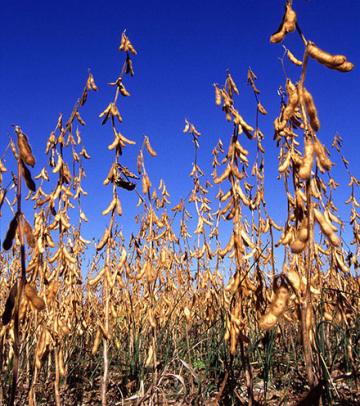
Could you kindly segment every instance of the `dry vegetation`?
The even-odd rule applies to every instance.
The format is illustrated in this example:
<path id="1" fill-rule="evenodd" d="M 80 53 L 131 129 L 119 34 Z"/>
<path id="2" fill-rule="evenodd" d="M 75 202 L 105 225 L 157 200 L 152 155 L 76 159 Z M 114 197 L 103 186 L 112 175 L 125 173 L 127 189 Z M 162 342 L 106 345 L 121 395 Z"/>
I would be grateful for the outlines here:
<path id="1" fill-rule="evenodd" d="M 113 193 L 103 214 L 108 220 L 89 270 L 84 268 L 83 259 L 90 242 L 82 238 L 82 224 L 88 220 L 82 209 L 82 200 L 87 194 L 82 185 L 89 156 L 79 130 L 85 123 L 80 114 L 89 94 L 98 89 L 90 73 L 83 92 L 67 121 L 61 115 L 45 146 L 49 164 L 39 171 L 27 137 L 19 126 L 14 127 L 14 134 L 0 161 L 2 211 L 11 212 L 12 218 L 2 244 L 0 283 L 1 322 L 0 329 L 0 404 L 112 405 L 119 404 L 274 404 L 358 404 L 360 341 L 360 295 L 358 271 L 359 235 L 359 204 L 356 199 L 359 184 L 341 150 L 342 138 L 336 134 L 332 145 L 334 153 L 342 159 L 349 184 L 350 219 L 341 219 L 334 201 L 338 184 L 332 176 L 332 160 L 319 135 L 320 123 L 314 99 L 305 84 L 308 63 L 318 63 L 344 73 L 354 68 L 344 55 L 330 55 L 305 38 L 298 25 L 292 3 L 288 0 L 282 24 L 270 40 L 274 43 L 282 42 L 289 33 L 297 31 L 304 46 L 303 60 L 299 60 L 286 48 L 282 64 L 293 63 L 299 67 L 299 78 L 295 81 L 286 76 L 286 88 L 280 90 L 280 112 L 274 123 L 274 141 L 279 149 L 278 181 L 283 183 L 288 212 L 278 225 L 269 215 L 264 186 L 264 135 L 260 128 L 261 117 L 268 113 L 261 103 L 256 74 L 249 68 L 248 83 L 256 99 L 256 123 L 252 127 L 236 108 L 237 86 L 229 73 L 223 87 L 215 83 L 215 100 L 233 129 L 228 140 L 218 142 L 213 150 L 211 182 L 207 179 L 198 163 L 200 132 L 187 120 L 184 131 L 194 143 L 194 161 L 190 175 L 193 183 L 192 192 L 175 206 L 171 204 L 165 182 L 154 188 L 145 163 L 157 155 L 146 136 L 133 171 L 122 164 L 122 155 L 135 143 L 120 132 L 121 116 L 118 105 L 129 96 L 123 79 L 134 75 L 133 62 L 136 51 L 126 35 L 122 35 L 120 49 L 126 56 L 119 76 L 113 83 L 115 96 L 100 115 L 103 124 L 109 126 L 109 171 L 104 183 Z M 119 218 L 122 214 L 121 199 L 126 199 L 129 192 L 138 194 L 137 228 L 127 242 L 119 230 Z M 34 218 L 25 218 L 22 205 L 34 204 Z M 227 235 L 219 231 L 224 223 L 232 224 Z M 12 154 L 17 162 L 17 169 L 7 167 Z M 353 237 L 353 241 L 344 241 L 345 226 Z M 255 156 L 244 146 L 253 144 Z M 210 191 L 216 189 L 216 198 L 209 199 Z M 277 273 L 275 261 L 282 270 Z"/>

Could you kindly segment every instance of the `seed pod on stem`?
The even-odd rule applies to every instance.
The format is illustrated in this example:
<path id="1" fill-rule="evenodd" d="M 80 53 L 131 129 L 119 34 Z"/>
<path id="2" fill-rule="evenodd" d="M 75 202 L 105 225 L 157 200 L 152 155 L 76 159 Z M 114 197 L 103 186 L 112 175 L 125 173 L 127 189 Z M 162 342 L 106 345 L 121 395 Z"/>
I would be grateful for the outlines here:
<path id="1" fill-rule="evenodd" d="M 9 225 L 9 227 L 5 238 L 3 242 L 3 246 L 4 250 L 9 250 L 12 246 L 14 238 L 15 238 L 16 232 L 18 225 L 18 214 L 15 214 Z"/>
<path id="2" fill-rule="evenodd" d="M 268 311 L 260 318 L 259 323 L 259 327 L 263 330 L 267 330 L 273 327 L 276 323 L 279 317 L 287 310 L 289 298 L 289 292 L 288 288 L 285 283 L 281 280 L 280 286 L 276 286 L 274 290 L 274 296 Z M 279 283 L 276 279 L 275 284 Z"/>
<path id="3" fill-rule="evenodd" d="M 33 155 L 32 150 L 27 137 L 21 130 L 20 127 L 16 126 L 15 129 L 18 139 L 18 145 L 20 157 L 26 164 L 32 167 L 34 167 L 36 161 Z"/>
<path id="4" fill-rule="evenodd" d="M 150 143 L 149 137 L 145 136 L 145 138 L 144 143 L 147 150 L 149 154 L 153 157 L 154 157 L 158 154 L 156 152 L 152 147 Z"/>
<path id="5" fill-rule="evenodd" d="M 336 69 L 336 67 L 343 64 L 346 60 L 346 56 L 342 55 L 334 55 L 327 52 L 321 49 L 311 42 L 309 42 L 307 46 L 307 51 L 309 55 L 320 63 Z"/>
<path id="6" fill-rule="evenodd" d="M 38 295 L 35 288 L 28 283 L 26 283 L 24 288 L 24 292 L 25 296 L 31 303 L 36 310 L 40 311 L 44 309 L 45 308 L 45 304 L 44 300 L 40 297 Z"/>
<path id="7" fill-rule="evenodd" d="M 5 304 L 5 308 L 3 313 L 2 316 L 2 324 L 5 326 L 9 323 L 12 317 L 13 311 L 15 304 L 17 293 L 17 282 L 15 282 L 10 291 L 7 299 Z"/>
<path id="8" fill-rule="evenodd" d="M 303 252 L 306 247 L 306 242 L 303 241 L 299 239 L 295 239 L 291 244 L 291 246 L 290 244 L 291 252 L 295 254 L 299 254 L 299 253 Z"/>
<path id="9" fill-rule="evenodd" d="M 340 246 L 341 242 L 339 238 L 333 230 L 331 223 L 328 222 L 325 217 L 318 209 L 314 208 L 314 215 L 317 222 L 319 223 L 321 230 L 330 241 L 332 245 L 336 247 Z"/>
<path id="10" fill-rule="evenodd" d="M 24 218 L 23 225 L 23 229 L 26 239 L 28 245 L 33 249 L 35 248 L 36 243 L 32 228 L 28 221 Z"/>
<path id="11" fill-rule="evenodd" d="M 333 164 L 329 158 L 323 145 L 316 136 L 314 142 L 314 149 L 316 156 L 317 159 L 321 166 L 324 170 L 328 171 L 332 168 Z"/>
<path id="12" fill-rule="evenodd" d="M 289 33 L 295 31 L 296 27 L 296 19 L 297 19 L 295 11 L 292 9 L 291 2 L 287 2 L 282 22 L 279 27 L 277 31 L 270 37 L 270 42 L 275 43 L 281 42 L 285 37 L 287 33 Z"/>
<path id="13" fill-rule="evenodd" d="M 309 116 L 310 124 L 312 128 L 315 132 L 318 132 L 320 128 L 320 122 L 318 116 L 316 107 L 312 96 L 310 92 L 305 88 L 303 88 L 303 96 L 308 116 Z"/>
<path id="14" fill-rule="evenodd" d="M 312 167 L 313 166 L 314 148 L 311 138 L 307 137 L 306 136 L 304 143 L 305 143 L 304 150 L 304 156 L 301 161 L 301 164 L 299 169 L 298 174 L 301 179 L 306 180 L 310 179 Z"/>
<path id="15" fill-rule="evenodd" d="M 288 51 L 287 49 L 286 54 L 288 58 L 294 65 L 298 66 L 302 66 L 302 61 L 301 61 L 295 57 L 293 53 L 289 50 Z"/>

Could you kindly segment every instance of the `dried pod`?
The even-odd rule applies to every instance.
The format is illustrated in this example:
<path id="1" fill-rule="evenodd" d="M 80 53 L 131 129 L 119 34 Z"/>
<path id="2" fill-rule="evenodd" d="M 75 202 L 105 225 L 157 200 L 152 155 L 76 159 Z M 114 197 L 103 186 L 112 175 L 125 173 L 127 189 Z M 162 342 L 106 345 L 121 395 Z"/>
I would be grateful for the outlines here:
<path id="1" fill-rule="evenodd" d="M 116 133 L 115 135 L 114 140 L 110 145 L 109 143 L 108 148 L 110 151 L 115 149 L 119 148 L 120 144 L 120 140 L 118 135 Z"/>
<path id="2" fill-rule="evenodd" d="M 54 281 L 51 281 L 47 289 L 46 293 L 46 297 L 47 303 L 51 303 L 54 299 L 57 293 L 60 286 L 60 282 L 56 281 L 52 280 Z"/>
<path id="3" fill-rule="evenodd" d="M 230 73 L 228 73 L 227 76 L 226 81 L 226 85 L 228 90 L 228 94 L 230 95 L 231 98 L 233 96 L 233 92 L 239 95 L 239 92 L 237 87 Z"/>
<path id="4" fill-rule="evenodd" d="M 332 245 L 336 247 L 340 246 L 341 242 L 340 239 L 334 231 L 330 222 L 327 221 L 325 217 L 318 209 L 314 208 L 314 215 L 317 222 L 319 223 L 321 230 L 330 241 Z"/>
<path id="5" fill-rule="evenodd" d="M 334 232 L 331 225 L 326 219 L 325 217 L 318 209 L 314 208 L 314 215 L 316 220 L 319 224 L 322 231 L 326 236 L 328 236 Z"/>
<path id="6" fill-rule="evenodd" d="M 137 53 L 135 49 L 129 39 L 126 35 L 125 32 L 123 32 L 121 38 L 121 42 L 119 48 L 119 50 L 132 53 L 133 55 L 137 55 Z"/>
<path id="7" fill-rule="evenodd" d="M 335 251 L 334 255 L 336 260 L 337 266 L 339 267 L 341 271 L 345 273 L 349 273 L 350 271 L 349 267 L 344 263 L 343 258 L 341 254 Z"/>
<path id="8" fill-rule="evenodd" d="M 303 88 L 303 96 L 308 116 L 309 116 L 310 124 L 312 128 L 315 132 L 318 132 L 320 128 L 320 122 L 318 118 L 317 110 L 312 96 L 310 92 L 307 89 Z"/>
<path id="9" fill-rule="evenodd" d="M 117 202 L 117 198 L 115 197 L 114 196 L 110 203 L 106 209 L 102 211 L 102 215 L 104 215 L 104 216 L 108 214 L 113 210 L 115 209 Z"/>
<path id="10" fill-rule="evenodd" d="M 86 86 L 88 90 L 92 90 L 97 91 L 97 87 L 95 83 L 94 77 L 93 77 L 92 73 L 89 73 L 88 78 L 86 84 Z"/>
<path id="11" fill-rule="evenodd" d="M 5 308 L 3 313 L 2 316 L 2 324 L 5 326 L 10 322 L 15 304 L 17 293 L 17 282 L 15 282 L 10 291 L 7 299 L 5 304 Z"/>
<path id="12" fill-rule="evenodd" d="M 32 228 L 28 221 L 24 218 L 23 219 L 23 229 L 26 239 L 28 245 L 33 249 L 35 248 L 36 243 Z"/>
<path id="13" fill-rule="evenodd" d="M 271 304 L 270 311 L 273 314 L 277 317 L 279 317 L 286 310 L 288 305 L 289 293 L 288 289 L 285 285 L 281 285 L 275 292 L 275 297 Z"/>
<path id="14" fill-rule="evenodd" d="M 18 137 L 17 142 L 18 140 L 18 145 L 20 157 L 26 164 L 32 167 L 34 167 L 36 161 L 32 153 L 32 150 L 27 137 L 21 130 L 19 127 L 14 128 Z"/>
<path id="15" fill-rule="evenodd" d="M 233 249 L 234 245 L 234 237 L 232 233 L 231 236 L 226 246 L 222 249 L 218 248 L 217 253 L 221 258 L 224 258 L 227 254 L 228 253 Z"/>
<path id="16" fill-rule="evenodd" d="M 38 295 L 35 288 L 28 283 L 26 283 L 24 287 L 24 292 L 25 296 L 38 311 L 40 311 L 44 309 L 45 308 L 45 304 L 44 300 L 40 297 Z"/>
<path id="17" fill-rule="evenodd" d="M 306 242 L 302 241 L 299 239 L 295 239 L 291 244 L 290 246 L 292 253 L 297 254 L 303 252 L 306 247 Z"/>
<path id="18" fill-rule="evenodd" d="M 329 159 L 324 146 L 323 145 L 318 139 L 319 138 L 315 137 L 314 144 L 314 150 L 316 154 L 317 159 L 319 162 L 322 168 L 328 171 L 332 168 L 333 164 L 330 159 Z"/>
<path id="19" fill-rule="evenodd" d="M 44 356 L 46 350 L 48 334 L 47 330 L 42 330 L 39 340 L 38 340 L 35 352 L 35 365 L 37 369 L 40 369 L 42 364 L 42 360 Z"/>
<path id="20" fill-rule="evenodd" d="M 97 251 L 99 251 L 103 249 L 106 244 L 107 244 L 110 237 L 111 232 L 111 228 L 109 226 L 105 231 L 103 235 L 103 236 L 99 242 L 96 247 Z"/>
<path id="21" fill-rule="evenodd" d="M 220 106 L 221 104 L 222 99 L 221 92 L 219 88 L 216 84 L 214 84 L 215 90 L 215 101 L 216 105 Z"/>
<path id="22" fill-rule="evenodd" d="M 86 124 L 84 120 L 82 118 L 78 110 L 77 112 L 76 110 L 75 115 L 75 116 L 80 125 L 84 126 Z"/>
<path id="23" fill-rule="evenodd" d="M 287 33 L 295 31 L 296 27 L 296 14 L 294 10 L 292 9 L 291 2 L 287 2 L 284 15 L 281 23 L 278 29 L 270 38 L 270 42 L 275 43 L 281 42 L 285 37 Z"/>
<path id="24" fill-rule="evenodd" d="M 304 225 L 298 230 L 297 235 L 297 239 L 303 242 L 307 242 L 309 236 L 308 229 L 307 225 Z"/>
<path id="25" fill-rule="evenodd" d="M 271 226 L 277 230 L 278 231 L 282 231 L 284 230 L 283 227 L 282 227 L 277 224 L 276 224 L 274 220 L 270 218 L 269 221 Z"/>
<path id="26" fill-rule="evenodd" d="M 304 155 L 304 156 L 301 161 L 301 164 L 299 169 L 298 174 L 301 179 L 308 180 L 310 177 L 313 164 L 314 150 L 314 148 L 312 140 L 308 138 L 305 138 Z"/>
<path id="27" fill-rule="evenodd" d="M 238 330 L 237 326 L 232 323 L 230 329 L 230 353 L 233 357 L 235 355 L 237 350 L 238 336 Z"/>
<path id="28" fill-rule="evenodd" d="M 282 280 L 281 284 L 274 289 L 274 296 L 269 308 L 267 312 L 260 318 L 259 323 L 259 327 L 264 330 L 267 330 L 273 327 L 276 323 L 279 317 L 287 310 L 289 299 L 289 291 L 285 283 Z"/>
<path id="29" fill-rule="evenodd" d="M 131 74 L 129 75 L 134 76 L 133 64 L 129 54 L 128 54 L 126 58 L 125 65 L 126 63 L 125 73 L 127 74 Z"/>
<path id="30" fill-rule="evenodd" d="M 288 58 L 293 64 L 294 64 L 298 66 L 302 66 L 302 61 L 301 61 L 295 57 L 293 53 L 289 50 L 288 49 L 286 53 Z"/>
<path id="31" fill-rule="evenodd" d="M 244 179 L 245 175 L 244 172 L 240 172 L 237 166 L 233 164 L 231 166 L 231 172 L 234 176 L 240 180 Z"/>
<path id="32" fill-rule="evenodd" d="M 215 178 L 214 179 L 214 183 L 217 184 L 221 183 L 222 182 L 229 176 L 231 172 L 231 167 L 229 163 L 221 175 Z"/>
<path id="33" fill-rule="evenodd" d="M 130 95 L 130 94 L 125 87 L 121 80 L 120 78 L 120 80 L 118 79 L 116 83 L 118 87 L 120 94 L 125 97 L 129 97 Z"/>
<path id="34" fill-rule="evenodd" d="M 153 157 L 155 157 L 157 155 L 155 150 L 152 147 L 150 143 L 149 137 L 145 136 L 144 143 L 147 150 L 149 154 Z"/>
<path id="35" fill-rule="evenodd" d="M 48 261 L 49 263 L 53 263 L 57 260 L 60 255 L 61 252 L 60 247 L 59 247 L 53 255 L 54 256 L 48 257 Z M 39 239 L 38 242 L 40 241 Z"/>
<path id="36" fill-rule="evenodd" d="M 286 156 L 283 162 L 279 165 L 278 170 L 281 173 L 287 172 L 286 171 L 289 166 L 291 162 L 291 155 L 290 151 L 289 151 Z"/>
<path id="37" fill-rule="evenodd" d="M 285 37 L 286 34 L 284 28 L 283 30 L 283 26 L 281 25 L 278 30 L 278 31 L 271 35 L 270 40 L 271 43 L 278 43 L 282 41 Z"/>
<path id="38" fill-rule="evenodd" d="M 149 348 L 147 357 L 145 363 L 145 367 L 149 367 L 151 364 L 153 360 L 154 353 L 154 349 L 152 343 Z"/>
<path id="39" fill-rule="evenodd" d="M 120 200 L 117 196 L 116 198 L 116 210 L 118 215 L 121 216 L 122 214 L 122 208 Z"/>
<path id="40" fill-rule="evenodd" d="M 341 244 L 341 240 L 339 236 L 334 232 L 332 233 L 328 236 L 328 237 L 331 243 L 334 247 L 339 247 Z"/>
<path id="41" fill-rule="evenodd" d="M 62 170 L 62 174 L 61 174 L 64 181 L 64 183 L 69 184 L 71 181 L 72 176 L 71 175 L 70 170 L 67 164 L 64 163 Z"/>
<path id="42" fill-rule="evenodd" d="M 285 15 L 284 22 L 284 26 L 286 33 L 294 32 L 296 28 L 296 22 L 297 18 L 296 13 L 292 8 L 292 2 L 288 1 L 290 2 L 287 2 Z"/>
<path id="43" fill-rule="evenodd" d="M 64 363 L 64 358 L 62 349 L 60 347 L 60 349 L 58 353 L 58 359 L 59 373 L 61 377 L 64 377 L 66 375 L 66 371 Z"/>
<path id="44" fill-rule="evenodd" d="M 353 70 L 354 66 L 354 64 L 348 61 L 345 61 L 345 62 L 339 65 L 333 65 L 325 64 L 328 68 L 339 71 L 340 72 L 349 72 Z"/>
<path id="45" fill-rule="evenodd" d="M 301 287 L 301 280 L 298 274 L 295 270 L 289 270 L 286 275 L 289 281 L 296 292 L 299 292 Z"/>
<path id="46" fill-rule="evenodd" d="M 346 57 L 343 55 L 334 55 L 322 50 L 314 44 L 310 42 L 309 42 L 307 46 L 307 51 L 309 55 L 320 63 L 336 69 L 336 66 L 342 65 L 346 60 Z"/>
<path id="47" fill-rule="evenodd" d="M 142 178 L 142 188 L 143 194 L 148 194 L 151 186 L 151 182 L 147 174 L 145 173 Z"/>
<path id="48" fill-rule="evenodd" d="M 22 160 L 20 160 L 20 172 L 25 181 L 26 185 L 30 191 L 35 192 L 36 190 L 36 186 L 34 181 L 32 178 L 30 171 Z"/>
<path id="49" fill-rule="evenodd" d="M 334 222 L 340 225 L 341 226 L 343 226 L 343 222 L 335 215 L 329 210 L 327 210 L 327 214 L 330 222 L 331 221 Z"/>
<path id="50" fill-rule="evenodd" d="M 96 332 L 95 338 L 92 349 L 92 355 L 95 355 L 97 353 L 101 339 L 101 332 L 99 327 Z"/>
<path id="51" fill-rule="evenodd" d="M 13 241 L 15 237 L 18 224 L 18 214 L 15 214 L 14 218 L 11 221 L 5 238 L 3 242 L 3 246 L 4 250 L 8 250 L 12 247 Z"/>
<path id="52" fill-rule="evenodd" d="M 136 186 L 133 182 L 127 181 L 123 179 L 120 176 L 116 179 L 115 179 L 114 183 L 118 186 L 126 190 L 130 191 L 134 190 Z"/>
<path id="53" fill-rule="evenodd" d="M 64 258 L 65 259 L 69 262 L 73 264 L 76 264 L 77 261 L 75 257 L 72 256 L 66 248 L 67 247 L 63 246 L 62 250 Z"/>
<path id="54" fill-rule="evenodd" d="M 259 328 L 265 331 L 270 329 L 276 325 L 278 318 L 272 313 L 265 313 L 259 320 Z"/>
<path id="55" fill-rule="evenodd" d="M 186 305 L 183 310 L 184 314 L 188 323 L 189 322 L 191 321 L 191 312 L 190 310 Z"/>
<path id="56" fill-rule="evenodd" d="M 98 274 L 97 276 L 91 279 L 90 278 L 88 283 L 90 287 L 91 286 L 97 285 L 103 276 L 105 272 L 105 268 L 103 268 Z"/>
<path id="57" fill-rule="evenodd" d="M 259 102 L 258 101 L 257 107 L 258 111 L 263 115 L 267 115 L 268 113 L 264 106 Z"/>
<path id="58" fill-rule="evenodd" d="M 58 160 L 56 166 L 54 167 L 52 172 L 54 173 L 58 173 L 61 169 L 63 165 L 63 160 L 61 156 L 62 155 L 58 155 Z"/>
<path id="59" fill-rule="evenodd" d="M 114 180 L 116 174 L 116 170 L 117 166 L 116 163 L 113 163 L 108 173 L 106 178 L 103 183 L 105 185 L 106 185 Z"/>
<path id="60" fill-rule="evenodd" d="M 8 171 L 7 170 L 1 159 L 0 160 L 0 173 L 4 173 Z"/>
<path id="61" fill-rule="evenodd" d="M 140 150 L 137 157 L 137 168 L 138 174 L 141 174 L 142 170 L 142 166 L 144 161 L 143 157 L 143 153 L 142 150 Z"/>
<path id="62" fill-rule="evenodd" d="M 283 111 L 281 117 L 281 121 L 276 124 L 277 128 L 277 131 L 280 131 L 284 129 L 288 120 L 291 119 L 294 114 L 299 101 L 299 96 L 297 86 L 296 86 L 288 79 L 286 83 L 286 89 L 288 96 L 288 103 L 284 110 Z"/>

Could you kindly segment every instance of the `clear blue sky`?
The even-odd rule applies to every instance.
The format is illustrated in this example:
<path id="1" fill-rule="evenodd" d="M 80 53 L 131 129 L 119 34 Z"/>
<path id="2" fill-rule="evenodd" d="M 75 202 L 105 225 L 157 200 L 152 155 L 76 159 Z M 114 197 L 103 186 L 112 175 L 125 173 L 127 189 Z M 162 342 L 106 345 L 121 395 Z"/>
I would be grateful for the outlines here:
<path id="1" fill-rule="evenodd" d="M 191 181 L 188 177 L 193 157 L 191 140 L 182 133 L 185 117 L 194 122 L 201 132 L 200 165 L 210 174 L 211 151 L 220 136 L 225 143 L 231 133 L 231 126 L 224 121 L 223 113 L 214 104 L 213 82 L 224 83 L 226 68 L 230 70 L 240 89 L 239 110 L 250 123 L 254 123 L 255 109 L 253 95 L 245 83 L 248 65 L 257 73 L 262 102 L 270 114 L 260 121 L 265 134 L 267 187 L 266 195 L 271 213 L 280 221 L 284 221 L 278 201 L 279 193 L 283 193 L 282 185 L 276 181 L 278 150 L 274 146 L 272 123 L 278 112 L 279 102 L 276 92 L 284 78 L 278 59 L 282 54 L 282 46 L 269 44 L 269 36 L 278 28 L 283 12 L 284 0 L 172 1 L 15 1 L 3 1 L 1 5 L 0 26 L 1 49 L 0 54 L 0 152 L 4 149 L 13 123 L 19 124 L 29 136 L 38 162 L 35 173 L 45 164 L 44 148 L 48 135 L 55 125 L 59 112 L 68 115 L 83 86 L 90 67 L 101 91 L 91 95 L 82 113 L 87 125 L 82 132 L 85 145 L 92 156 L 86 167 L 88 175 L 86 185 L 89 195 L 84 204 L 90 223 L 86 237 L 99 237 L 105 223 L 101 215 L 109 200 L 109 191 L 101 185 L 113 156 L 106 147 L 113 140 L 110 126 L 103 127 L 97 117 L 113 96 L 113 89 L 105 85 L 116 78 L 124 57 L 117 50 L 124 28 L 138 51 L 138 55 L 134 60 L 135 76 L 125 82 L 132 95 L 118 106 L 125 120 L 121 128 L 125 135 L 137 141 L 138 145 L 125 150 L 125 161 L 135 170 L 137 152 L 144 134 L 148 134 L 159 157 L 147 161 L 150 175 L 156 185 L 162 176 L 167 184 L 173 205 L 191 189 Z M 344 136 L 344 151 L 355 175 L 359 175 L 360 130 L 359 111 L 360 89 L 360 2 L 353 0 L 293 0 L 299 22 L 306 36 L 328 51 L 345 54 L 356 66 L 353 72 L 344 74 L 328 70 L 312 61 L 309 67 L 307 86 L 315 98 L 322 126 L 319 138 L 329 146 L 336 130 Z M 124 224 L 129 220 L 137 196 L 124 192 L 122 200 L 125 213 Z M 285 43 L 296 55 L 301 56 L 302 45 L 297 35 L 292 34 Z M 339 164 L 335 170 L 337 181 L 346 182 Z M 295 81 L 298 76 L 297 68 L 289 66 L 289 73 Z"/>

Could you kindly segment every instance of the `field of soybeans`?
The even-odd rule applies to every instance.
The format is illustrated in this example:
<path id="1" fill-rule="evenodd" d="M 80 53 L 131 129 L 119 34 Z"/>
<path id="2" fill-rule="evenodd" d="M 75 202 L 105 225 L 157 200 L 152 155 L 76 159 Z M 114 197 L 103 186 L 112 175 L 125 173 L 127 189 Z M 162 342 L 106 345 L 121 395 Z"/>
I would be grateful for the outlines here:
<path id="1" fill-rule="evenodd" d="M 135 142 L 122 126 L 127 119 L 122 107 L 137 94 L 128 90 L 136 79 L 136 63 L 142 56 L 128 29 L 122 32 L 118 47 L 119 57 L 118 76 L 108 78 L 109 99 L 98 86 L 95 72 L 89 70 L 77 99 L 68 101 L 70 114 L 60 114 L 47 135 L 39 135 L 45 159 L 34 155 L 32 130 L 9 120 L 9 134 L 0 136 L 0 209 L 1 229 L 0 276 L 0 405 L 109 405 L 360 405 L 360 196 L 356 168 L 343 152 L 345 146 L 353 144 L 351 138 L 334 129 L 331 143 L 325 142 L 321 128 L 328 113 L 317 108 L 317 95 L 308 84 L 312 65 L 331 72 L 333 81 L 351 75 L 354 65 L 340 49 L 323 49 L 322 44 L 312 41 L 312 31 L 304 32 L 293 1 L 287 0 L 277 13 L 280 20 L 272 22 L 275 32 L 266 34 L 272 46 L 279 49 L 278 69 L 284 74 L 272 101 L 278 108 L 277 117 L 271 117 L 262 98 L 262 79 L 250 66 L 239 82 L 234 79 L 237 67 L 225 68 L 223 78 L 214 78 L 212 104 L 226 125 L 227 132 L 214 141 L 211 156 L 203 157 L 202 144 L 205 135 L 196 122 L 196 112 L 190 112 L 180 129 L 174 123 L 174 132 L 192 148 L 192 156 L 183 158 L 189 176 L 182 181 L 190 183 L 189 193 L 175 202 L 165 180 L 166 166 L 158 183 L 149 167 L 159 157 L 151 134 Z M 92 161 L 89 147 L 86 106 L 92 98 L 101 98 L 103 106 L 97 117 L 109 137 L 102 142 L 107 177 L 90 180 L 100 185 L 97 197 L 87 192 L 84 183 Z M 82 232 L 89 220 L 83 202 L 90 201 L 106 220 L 104 229 L 94 225 L 95 236 Z M 129 197 L 136 200 L 134 228 L 124 233 L 122 223 Z M 277 174 L 270 182 L 278 184 L 282 191 L 276 198 L 268 198 L 269 165 L 277 168 Z M 239 94 L 245 94 L 254 114 L 248 117 L 238 102 Z M 276 220 L 270 213 L 280 200 L 285 208 Z M 271 139 L 277 152 L 274 156 L 264 148 L 264 139 Z M 301 54 L 291 49 L 288 38 L 301 44 Z M 210 161 L 211 171 L 201 169 L 200 158 Z M 263 122 L 273 122 L 271 133 L 262 130 Z M 334 161 L 343 184 L 334 175 Z M 355 131 L 359 131 L 359 121 L 354 120 Z"/>

